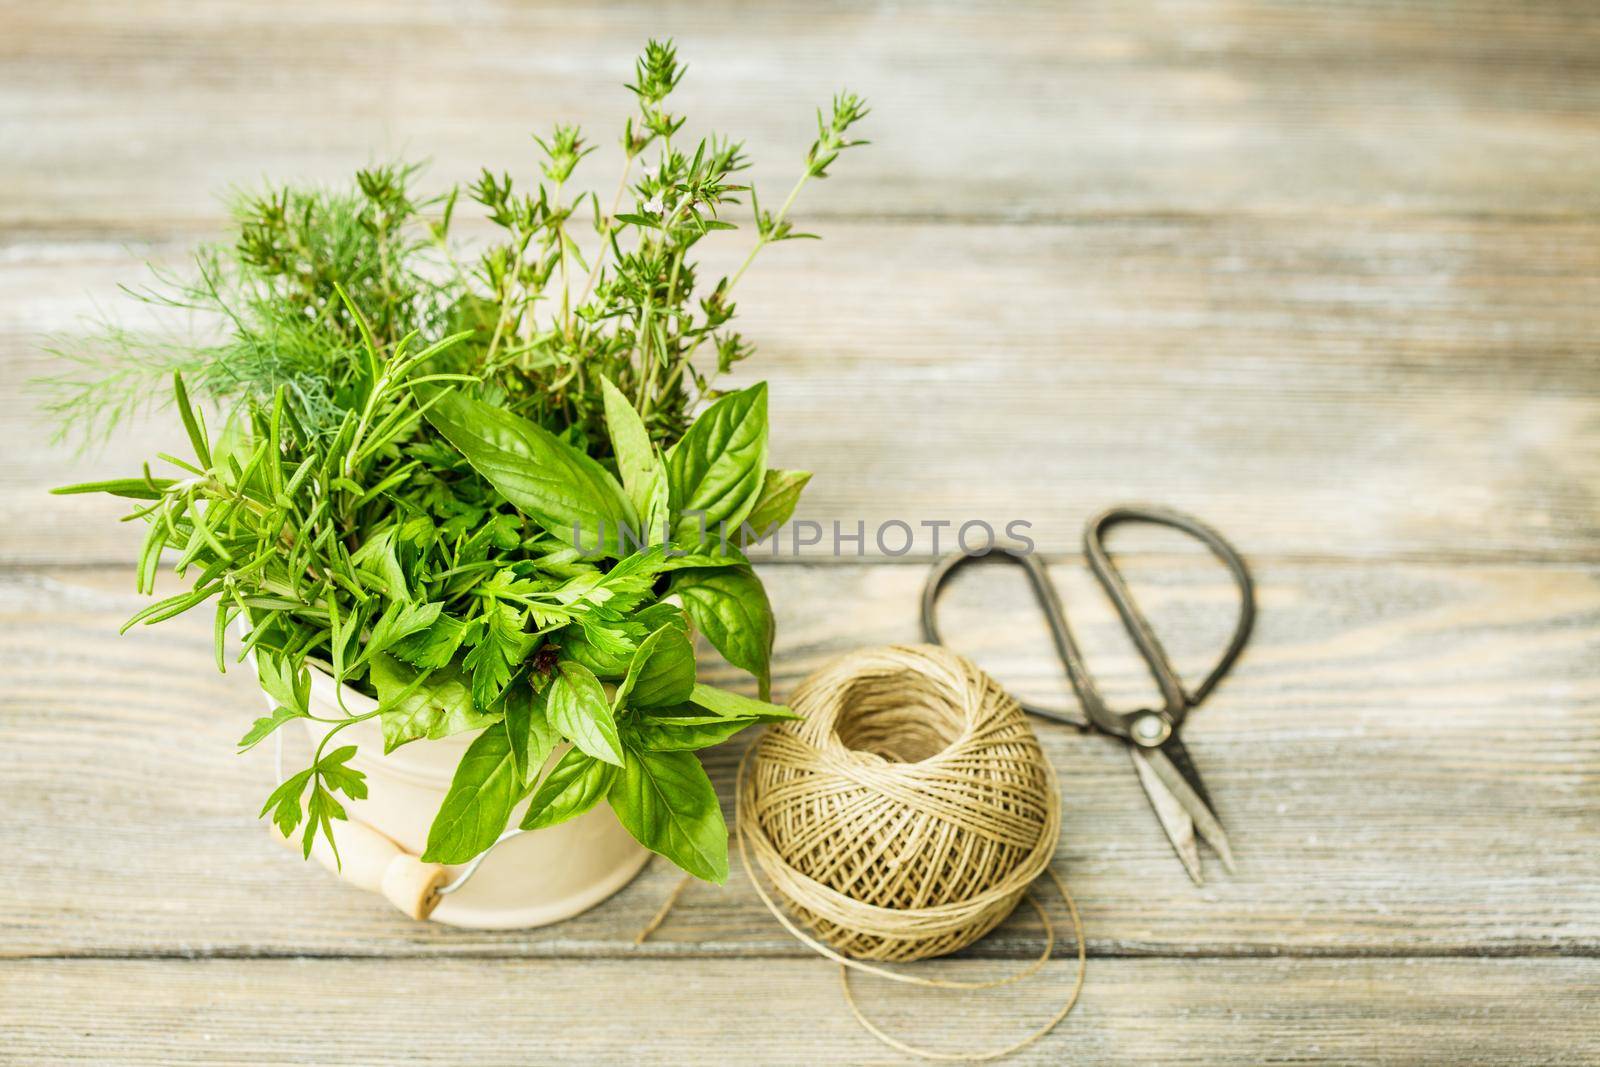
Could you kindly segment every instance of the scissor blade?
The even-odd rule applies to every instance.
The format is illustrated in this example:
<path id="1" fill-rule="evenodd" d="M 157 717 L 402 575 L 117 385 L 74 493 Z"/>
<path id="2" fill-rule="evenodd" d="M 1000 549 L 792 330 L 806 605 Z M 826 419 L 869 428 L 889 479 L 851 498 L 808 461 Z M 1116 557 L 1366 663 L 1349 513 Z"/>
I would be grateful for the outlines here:
<path id="1" fill-rule="evenodd" d="M 1193 820 L 1197 832 L 1217 853 L 1225 869 L 1232 873 L 1236 870 L 1226 834 L 1210 807 L 1206 804 L 1167 754 L 1166 747 L 1176 743 L 1170 739 L 1162 748 L 1145 750 L 1145 755 L 1154 773 L 1185 809 Z M 1182 752 L 1181 742 L 1176 748 Z"/>
<path id="2" fill-rule="evenodd" d="M 1178 771 L 1207 808 L 1215 815 L 1215 807 L 1207 790 L 1187 750 L 1180 737 L 1174 733 L 1161 747 Z"/>
<path id="3" fill-rule="evenodd" d="M 1164 784 L 1149 763 L 1142 749 L 1129 744 L 1128 749 L 1133 764 L 1154 810 L 1176 853 L 1195 885 L 1204 885 L 1193 821 L 1184 807 Z"/>

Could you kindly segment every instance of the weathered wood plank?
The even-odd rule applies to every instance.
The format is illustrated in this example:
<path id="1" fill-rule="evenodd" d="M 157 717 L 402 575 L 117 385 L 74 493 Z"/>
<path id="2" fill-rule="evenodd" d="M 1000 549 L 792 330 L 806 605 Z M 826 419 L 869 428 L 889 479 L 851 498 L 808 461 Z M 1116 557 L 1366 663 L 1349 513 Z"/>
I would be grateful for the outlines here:
<path id="1" fill-rule="evenodd" d="M 1186 736 L 1234 840 L 1241 872 L 1194 889 L 1169 851 L 1118 744 L 1045 723 L 1038 730 L 1064 782 L 1065 820 L 1058 865 L 1079 897 L 1094 952 L 1139 955 L 1600 954 L 1600 855 L 1594 848 L 1600 744 L 1600 575 L 1592 568 L 1269 563 L 1261 568 L 1261 628 L 1236 674 L 1191 722 Z M 737 867 L 728 887 L 691 886 L 664 928 L 641 950 L 630 942 L 678 878 L 660 861 L 613 901 L 573 921 L 541 931 L 496 935 L 417 924 L 270 845 L 253 816 L 269 785 L 270 756 L 235 759 L 231 744 L 260 706 L 244 673 L 215 674 L 206 620 L 193 618 L 118 639 L 113 629 L 136 605 L 123 573 L 91 570 L 13 575 L 0 583 L 0 764 L 9 813 L 0 826 L 0 955 L 235 954 L 581 956 L 794 954 L 802 952 L 764 911 Z M 780 618 L 777 691 L 782 694 L 826 656 L 862 644 L 913 639 L 921 566 L 765 567 Z M 946 632 L 1016 690 L 1046 700 L 1065 700 L 1065 687 L 1019 573 L 993 569 L 962 578 L 947 598 Z M 1184 671 L 1197 678 L 1232 624 L 1225 576 L 1193 559 L 1151 555 L 1128 561 L 1138 592 Z M 1096 675 L 1114 700 L 1146 698 L 1149 687 L 1111 614 L 1075 560 L 1053 567 Z M 982 954 L 1021 958 L 1038 949 L 1034 921 L 1019 917 L 980 946 Z M 709 765 L 726 799 L 738 749 L 712 752 Z"/>
<path id="2" fill-rule="evenodd" d="M 781 249 L 742 285 L 741 307 L 774 389 L 775 461 L 818 471 L 803 514 L 824 523 L 1026 518 L 1045 549 L 1073 551 L 1083 516 L 1115 498 L 1163 499 L 1213 518 L 1258 562 L 1263 615 L 1254 647 L 1187 734 L 1240 852 L 1241 873 L 1189 886 L 1115 743 L 1040 724 L 1067 795 L 1060 868 L 1082 903 L 1092 949 L 1096 958 L 1078 1015 L 1018 1062 L 1596 1062 L 1600 974 L 1600 670 L 1600 346 L 1600 16 L 1584 3 L 1072 5 L 584 5 L 289 2 L 261 7 L 68 1 L 0 14 L 0 424 L 8 428 L 0 564 L 130 560 L 133 530 L 110 525 L 115 506 L 40 495 L 179 440 L 148 422 L 91 462 L 46 449 L 23 380 L 42 370 L 37 334 L 66 327 L 132 273 L 122 239 L 168 257 L 218 225 L 220 188 L 266 176 L 333 179 L 390 151 L 435 158 L 440 182 L 485 163 L 529 173 L 528 129 L 577 118 L 605 145 L 590 172 L 608 186 L 630 57 L 649 33 L 674 32 L 692 69 L 681 96 L 692 126 L 747 134 L 764 190 L 788 182 L 810 133 L 809 107 L 842 82 L 872 98 L 874 142 L 801 205 L 829 240 Z M 27 1062 L 474 1062 L 895 1061 L 848 1018 L 832 971 L 785 936 L 744 882 L 694 887 L 642 949 L 630 942 L 678 879 L 661 861 L 605 906 L 548 930 L 497 935 L 418 925 L 269 845 L 251 816 L 268 786 L 270 756 L 229 754 L 258 700 L 243 672 L 216 676 L 200 618 L 118 640 L 114 626 L 136 607 L 125 570 L 0 568 L 0 855 L 0 1057 Z M 779 693 L 830 654 L 862 643 L 912 639 L 920 566 L 764 566 L 780 612 Z M 1017 574 L 986 572 L 951 591 L 946 630 L 1021 693 L 1061 701 L 1066 688 Z M 1049 1013 L 1072 964 L 1059 958 L 1044 980 L 977 996 L 862 985 L 873 1017 L 944 1048 L 1003 1042 Z M 1196 676 L 1224 637 L 1229 589 L 1215 572 L 1160 539 L 1130 539 L 1137 588 L 1185 669 Z M 1075 559 L 1053 565 L 1097 676 L 1118 701 L 1147 696 L 1137 664 Z M 1019 915 L 969 954 L 1012 962 L 1038 950 L 1036 924 Z M 739 747 L 708 757 L 725 800 Z M 931 966 L 967 976 L 1009 965 L 972 959 Z"/>
<path id="3" fill-rule="evenodd" d="M 0 1024 L 7 1028 L 7 1055 L 23 1062 L 120 1064 L 435 1063 L 889 1063 L 909 1062 L 863 1032 L 843 1004 L 834 967 L 819 960 L 737 962 L 587 961 L 577 981 L 568 961 L 215 960 L 190 962 L 42 961 L 0 963 Z M 1405 1064 L 1427 1063 L 1582 1064 L 1600 1058 L 1600 1036 L 1591 1019 L 1600 987 L 1600 960 L 1378 960 L 1260 961 L 1095 959 L 1077 1011 L 1049 1036 L 1008 1062 L 1021 1064 L 1190 1062 L 1212 1064 L 1322 1063 Z M 856 987 L 865 1011 L 891 1032 L 947 1051 L 997 1046 L 1022 1036 L 1051 1014 L 1074 965 L 1058 962 L 1028 982 L 974 995 L 866 981 Z M 984 965 L 933 963 L 918 972 L 973 978 Z"/>
<path id="4" fill-rule="evenodd" d="M 817 471 L 800 514 L 823 523 L 866 524 L 868 553 L 881 554 L 871 534 L 885 521 L 1029 520 L 1040 546 L 1074 552 L 1085 515 L 1117 499 L 1159 499 L 1211 518 L 1250 554 L 1600 560 L 1600 515 L 1593 476 L 1600 463 L 1600 223 L 1174 221 L 1063 227 L 920 227 L 835 223 L 824 241 L 778 247 L 740 284 L 747 335 L 762 346 L 744 374 L 771 379 L 774 461 Z M 81 563 L 131 559 L 140 531 L 111 521 L 122 509 L 112 500 L 43 498 L 48 486 L 136 470 L 134 459 L 177 444 L 182 434 L 165 419 L 119 438 L 113 451 L 82 460 L 48 444 L 25 381 L 52 366 L 39 351 L 40 335 L 72 329 L 96 304 L 128 312 L 114 285 L 138 277 L 137 256 L 111 243 L 22 242 L 0 258 L 0 419 L 15 428 L 0 475 L 0 494 L 32 510 L 31 520 L 0 529 L 0 560 Z M 713 248 L 713 263 L 743 254 L 742 240 Z M 151 251 L 181 261 L 182 244 L 162 244 Z M 918 553 L 931 551 L 930 531 L 919 528 Z"/>
<path id="5" fill-rule="evenodd" d="M 578 119 L 605 148 L 588 173 L 611 175 L 627 94 L 620 88 L 646 35 L 675 34 L 692 69 L 679 94 L 696 130 L 715 128 L 748 138 L 760 183 L 787 186 L 812 134 L 812 107 L 844 83 L 872 99 L 871 152 L 851 161 L 814 210 L 831 214 L 1028 218 L 1154 212 L 1347 210 L 1558 215 L 1600 209 L 1591 148 L 1600 128 L 1600 21 L 1589 4 L 1366 5 L 1253 3 L 1163 5 L 987 3 L 931 6 L 702 3 L 559 5 L 298 2 L 194 8 L 156 0 L 107 6 L 75 1 L 10 7 L 0 50 L 0 117 L 4 118 L 7 170 L 0 225 L 140 232 L 216 218 L 218 190 L 267 175 L 330 179 L 391 151 L 434 158 L 448 178 L 473 176 L 480 165 L 529 170 L 529 130 Z"/>

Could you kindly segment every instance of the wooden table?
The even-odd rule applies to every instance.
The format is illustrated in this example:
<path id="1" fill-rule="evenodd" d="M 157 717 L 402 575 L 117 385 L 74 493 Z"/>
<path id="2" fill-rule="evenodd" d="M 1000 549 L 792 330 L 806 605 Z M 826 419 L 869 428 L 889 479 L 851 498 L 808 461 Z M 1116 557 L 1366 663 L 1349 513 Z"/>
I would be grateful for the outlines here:
<path id="1" fill-rule="evenodd" d="M 1170 851 L 1118 746 L 1044 723 L 1038 729 L 1064 780 L 1065 826 L 1056 864 L 1081 901 L 1091 961 L 1076 1014 L 1017 1062 L 1596 1062 L 1600 1046 L 1600 16 L 1585 2 L 836 5 L 285 2 L 254 5 L 60 1 L 0 5 L 0 408 L 5 422 L 0 587 L 0 1058 L 37 1062 L 897 1062 L 846 1014 L 834 970 L 788 939 L 736 871 L 727 888 L 693 885 L 651 941 L 633 940 L 677 880 L 660 861 L 603 907 L 552 929 L 490 935 L 416 924 L 269 845 L 254 817 L 270 768 L 230 751 L 257 699 L 243 673 L 216 674 L 202 619 L 116 637 L 131 611 L 132 531 L 109 502 L 44 497 L 48 485 L 119 473 L 175 435 L 154 419 L 86 458 L 49 445 L 24 380 L 48 368 L 39 340 L 100 307 L 121 315 L 112 286 L 222 230 L 218 191 L 265 176 L 334 179 L 388 151 L 433 157 L 439 185 L 486 164 L 530 173 L 528 130 L 578 118 L 607 146 L 587 172 L 609 185 L 631 58 L 647 34 L 675 34 L 691 67 L 680 101 L 695 125 L 746 135 L 764 189 L 786 185 L 810 136 L 811 107 L 843 83 L 871 98 L 873 142 L 805 196 L 799 215 L 827 239 L 769 250 L 739 300 L 773 396 L 775 461 L 817 472 L 801 514 L 824 523 L 1022 518 L 1048 555 L 1100 675 L 1121 700 L 1145 694 L 1138 665 L 1075 555 L 1083 518 L 1114 500 L 1155 499 L 1205 515 L 1237 540 L 1259 574 L 1261 625 L 1244 661 L 1187 732 L 1240 854 L 1240 872 L 1192 887 Z M 928 555 L 888 559 L 869 556 L 762 563 L 779 612 L 778 692 L 840 649 L 916 637 L 915 603 Z M 1065 944 L 1041 980 L 979 996 L 860 986 L 883 1025 L 946 1049 L 1004 1043 L 1049 1014 L 1074 963 Z M 1176 655 L 1193 673 L 1223 640 L 1226 575 L 1171 540 L 1124 537 L 1117 546 Z M 1064 683 L 1019 580 L 956 589 L 950 630 L 1018 692 L 1066 700 Z M 935 974 L 996 975 L 1038 949 L 1038 926 L 1022 916 Z M 726 791 L 736 750 L 709 758 Z"/>

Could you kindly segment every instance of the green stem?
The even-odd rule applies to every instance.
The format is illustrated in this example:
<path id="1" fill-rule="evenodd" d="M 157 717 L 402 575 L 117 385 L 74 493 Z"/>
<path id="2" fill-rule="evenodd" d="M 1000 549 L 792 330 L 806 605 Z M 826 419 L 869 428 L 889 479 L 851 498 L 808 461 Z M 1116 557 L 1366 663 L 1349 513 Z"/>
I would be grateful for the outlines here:
<path id="1" fill-rule="evenodd" d="M 657 363 L 664 367 L 666 363 L 667 353 L 661 350 L 658 360 L 648 362 L 648 374 L 644 375 L 637 407 L 642 416 L 647 416 L 653 410 L 656 397 L 655 382 Z M 673 307 L 676 287 L 686 249 L 680 245 L 674 252 L 664 305 L 664 309 Z M 669 234 L 685 210 L 693 206 L 693 199 L 687 199 L 675 208 L 671 216 L 662 220 L 662 235 Z M 650 299 L 653 295 L 653 289 L 647 300 L 646 314 L 640 328 L 646 332 L 645 342 L 649 342 L 648 327 L 648 315 Z M 676 375 L 669 375 L 669 380 Z"/>
<path id="2" fill-rule="evenodd" d="M 486 366 L 492 366 L 494 356 L 509 324 L 511 308 L 516 290 L 517 278 L 520 273 L 523 258 L 532 233 L 521 234 L 514 252 L 510 271 L 507 276 L 500 310 L 493 335 L 484 360 Z"/>
<path id="3" fill-rule="evenodd" d="M 653 307 L 653 284 L 643 306 L 638 328 L 638 342 L 641 359 L 639 387 L 634 407 L 645 411 L 646 401 L 654 374 L 654 366 L 650 353 L 650 337 L 649 322 Z"/>
<path id="4" fill-rule="evenodd" d="M 557 222 L 554 231 L 558 246 L 562 293 L 560 311 L 560 318 L 563 334 L 570 340 L 572 334 L 570 318 L 570 292 L 564 219 Z M 558 217 L 562 209 L 561 202 L 563 183 L 557 182 L 555 190 L 555 202 Z"/>
<path id="5" fill-rule="evenodd" d="M 637 153 L 629 153 L 626 157 L 624 167 L 610 209 L 605 220 L 605 229 L 601 236 L 601 246 L 596 255 L 594 265 L 590 271 L 583 290 L 577 302 L 580 307 L 585 303 L 592 291 L 606 257 L 606 244 L 609 240 L 615 216 L 627 187 L 627 180 Z"/>
<path id="6" fill-rule="evenodd" d="M 769 227 L 767 233 L 774 231 L 780 226 L 811 174 L 809 167 L 792 188 Z M 760 237 L 730 281 L 728 288 L 731 289 L 743 276 L 761 249 L 771 242 L 765 233 Z"/>
<path id="7" fill-rule="evenodd" d="M 777 229 L 786 218 L 803 187 L 812 175 L 809 166 L 792 188 L 767 231 L 769 233 Z M 751 265 L 759 252 L 771 242 L 764 233 L 752 248 L 741 265 L 731 278 L 724 292 L 731 291 Z M 682 368 L 690 362 L 710 332 L 699 336 L 679 360 L 672 378 L 679 378 L 682 374 Z"/>

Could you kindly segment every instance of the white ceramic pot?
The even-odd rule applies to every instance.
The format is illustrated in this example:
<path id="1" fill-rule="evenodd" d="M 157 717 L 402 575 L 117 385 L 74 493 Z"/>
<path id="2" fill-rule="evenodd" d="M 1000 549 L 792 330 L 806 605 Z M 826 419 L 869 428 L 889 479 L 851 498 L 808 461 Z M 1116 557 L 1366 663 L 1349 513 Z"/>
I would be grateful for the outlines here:
<path id="1" fill-rule="evenodd" d="M 340 799 L 352 823 L 333 823 L 342 861 L 340 876 L 354 884 L 381 891 L 404 910 L 453 926 L 496 929 L 534 927 L 562 921 L 595 906 L 627 884 L 642 868 L 651 854 L 630 836 L 604 801 L 576 819 L 502 840 L 458 891 L 432 899 L 426 882 L 452 881 L 464 868 L 417 864 L 433 819 L 444 799 L 461 756 L 479 731 L 466 732 L 438 741 L 417 740 L 385 755 L 380 724 L 375 717 L 342 729 L 331 745 L 356 744 L 357 750 L 348 765 L 365 773 L 368 796 L 363 800 Z M 341 710 L 332 678 L 312 669 L 311 710 L 324 719 L 371 712 L 377 702 L 345 686 Z M 330 728 L 325 724 L 306 720 L 314 745 Z M 420 894 L 427 904 L 416 910 L 401 898 Z M 512 814 L 512 826 L 520 820 L 526 802 Z M 376 831 L 387 842 L 366 833 L 364 826 Z M 319 855 L 328 866 L 332 855 Z"/>

